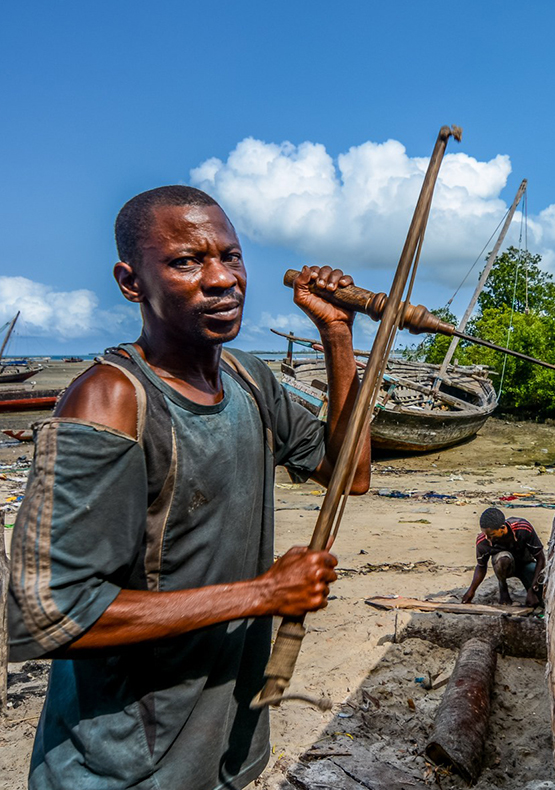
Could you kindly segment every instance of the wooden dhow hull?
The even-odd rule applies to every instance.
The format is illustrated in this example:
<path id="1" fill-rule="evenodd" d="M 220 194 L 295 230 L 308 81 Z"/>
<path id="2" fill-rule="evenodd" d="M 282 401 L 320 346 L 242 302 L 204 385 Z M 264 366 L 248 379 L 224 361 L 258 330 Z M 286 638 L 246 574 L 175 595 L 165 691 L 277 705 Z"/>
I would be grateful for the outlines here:
<path id="1" fill-rule="evenodd" d="M 0 413 L 9 412 L 17 412 L 31 410 L 45 410 L 52 409 L 55 405 L 58 397 L 63 390 L 62 389 L 42 390 L 0 390 Z"/>
<path id="2" fill-rule="evenodd" d="M 439 391 L 439 397 L 446 400 L 434 400 L 434 408 L 429 407 L 429 397 L 424 393 L 433 386 L 439 366 L 401 360 L 389 360 L 379 404 L 372 423 L 372 446 L 379 450 L 395 452 L 426 452 L 440 450 L 467 440 L 477 433 L 495 409 L 497 400 L 493 384 L 481 368 L 475 367 L 450 367 Z M 294 361 L 282 365 L 282 383 L 292 398 L 323 420 L 327 415 L 326 376 L 323 359 L 301 362 Z"/>
<path id="3" fill-rule="evenodd" d="M 10 372 L 8 367 L 5 372 L 0 373 L 0 384 L 21 382 L 25 381 L 41 372 L 42 368 L 38 367 L 36 368 L 21 370 L 17 370 Z"/>

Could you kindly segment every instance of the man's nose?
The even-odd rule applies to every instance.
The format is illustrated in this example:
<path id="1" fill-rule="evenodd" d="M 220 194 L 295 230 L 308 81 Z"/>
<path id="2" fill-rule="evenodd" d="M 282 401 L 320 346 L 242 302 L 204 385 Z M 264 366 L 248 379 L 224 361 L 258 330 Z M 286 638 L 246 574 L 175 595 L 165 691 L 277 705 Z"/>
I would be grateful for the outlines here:
<path id="1" fill-rule="evenodd" d="M 203 268 L 202 286 L 206 290 L 210 290 L 214 289 L 221 290 L 226 290 L 237 284 L 237 278 L 233 270 L 228 267 L 225 262 L 218 258 L 207 260 Z"/>

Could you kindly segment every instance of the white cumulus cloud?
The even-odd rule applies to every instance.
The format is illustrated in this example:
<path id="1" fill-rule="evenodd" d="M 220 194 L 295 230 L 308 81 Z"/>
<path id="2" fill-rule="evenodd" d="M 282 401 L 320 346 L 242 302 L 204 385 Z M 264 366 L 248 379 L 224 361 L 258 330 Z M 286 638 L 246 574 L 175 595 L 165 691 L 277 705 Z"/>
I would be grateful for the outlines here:
<path id="1" fill-rule="evenodd" d="M 108 311 L 99 309 L 97 296 L 93 291 L 82 289 L 66 292 L 57 290 L 51 286 L 19 276 L 0 276 L 0 323 L 12 319 L 19 309 L 21 314 L 18 324 L 22 333 L 29 336 L 48 336 L 63 340 L 67 340 L 94 334 L 100 331 L 112 331 L 134 319 L 134 311 L 124 306 Z"/>
<path id="2" fill-rule="evenodd" d="M 338 265 L 348 271 L 359 268 L 388 269 L 397 264 L 429 160 L 424 157 L 410 157 L 401 142 L 392 139 L 382 143 L 366 142 L 340 154 L 335 161 L 320 143 L 304 142 L 297 146 L 287 142 L 278 144 L 247 138 L 240 142 L 224 161 L 212 157 L 190 172 L 191 182 L 212 195 L 222 204 L 239 231 L 258 243 L 284 246 L 304 255 L 312 262 Z M 452 285 L 458 283 L 506 212 L 507 204 L 499 197 L 512 170 L 509 157 L 500 154 L 488 161 L 480 161 L 462 152 L 445 155 L 436 188 L 422 256 L 421 276 Z M 555 247 L 555 206 L 551 206 L 530 220 L 529 239 L 546 258 L 546 263 L 555 262 L 551 249 Z M 507 243 L 518 243 L 518 216 L 507 238 Z"/>

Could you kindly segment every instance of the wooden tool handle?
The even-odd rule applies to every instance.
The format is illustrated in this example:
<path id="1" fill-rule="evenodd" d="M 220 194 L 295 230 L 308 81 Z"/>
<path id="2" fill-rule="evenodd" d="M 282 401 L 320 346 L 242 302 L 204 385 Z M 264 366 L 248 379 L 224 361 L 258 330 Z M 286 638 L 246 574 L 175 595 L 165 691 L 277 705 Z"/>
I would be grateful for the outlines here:
<path id="1" fill-rule="evenodd" d="M 337 306 L 366 314 L 375 321 L 380 321 L 388 303 L 388 297 L 384 292 L 377 293 L 352 285 L 338 288 L 334 291 L 330 291 L 325 288 L 320 288 L 315 282 L 308 287 L 313 293 Z M 430 333 L 437 333 L 451 336 L 455 329 L 452 325 L 442 321 L 422 305 L 405 304 L 402 307 L 402 318 L 399 325 L 399 329 L 407 329 L 411 334 Z M 288 269 L 284 276 L 284 285 L 293 288 L 295 279 L 301 274 L 298 270 Z"/>
<path id="2" fill-rule="evenodd" d="M 342 287 L 332 292 L 314 283 L 310 285 L 310 290 L 317 295 L 338 306 L 367 314 L 376 321 L 380 319 L 387 302 L 387 295 L 383 293 L 375 293 L 354 285 Z M 300 272 L 294 269 L 290 269 L 285 272 L 283 283 L 292 289 L 295 279 L 299 276 Z"/>

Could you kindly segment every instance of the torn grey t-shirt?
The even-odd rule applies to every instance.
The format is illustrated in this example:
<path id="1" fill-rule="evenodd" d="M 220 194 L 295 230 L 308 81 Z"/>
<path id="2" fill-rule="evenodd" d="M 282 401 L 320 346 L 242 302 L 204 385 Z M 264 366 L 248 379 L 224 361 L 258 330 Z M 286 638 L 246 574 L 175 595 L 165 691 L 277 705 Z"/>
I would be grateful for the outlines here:
<path id="1" fill-rule="evenodd" d="M 236 354 L 260 387 L 271 418 L 274 441 L 273 457 L 266 442 L 259 410 L 251 396 L 231 375 L 222 370 L 224 399 L 211 407 L 192 403 L 159 379 L 129 345 L 124 347 L 133 358 L 111 353 L 103 360 L 129 370 L 146 393 L 146 417 L 140 441 L 103 426 L 60 418 L 49 419 L 37 429 L 35 457 L 26 494 L 14 531 L 9 616 L 12 661 L 47 655 L 77 638 L 95 623 L 122 589 L 176 590 L 249 579 L 268 569 L 273 559 L 273 463 L 286 465 L 295 480 L 307 479 L 323 457 L 323 425 L 289 398 L 265 364 L 247 354 Z M 250 711 L 249 702 L 261 688 L 270 645 L 270 618 L 221 623 L 162 642 L 132 646 L 90 658 L 53 660 L 50 684 L 35 743 L 29 787 L 35 790 L 126 790 L 242 788 L 259 774 L 268 758 L 268 711 Z"/>

